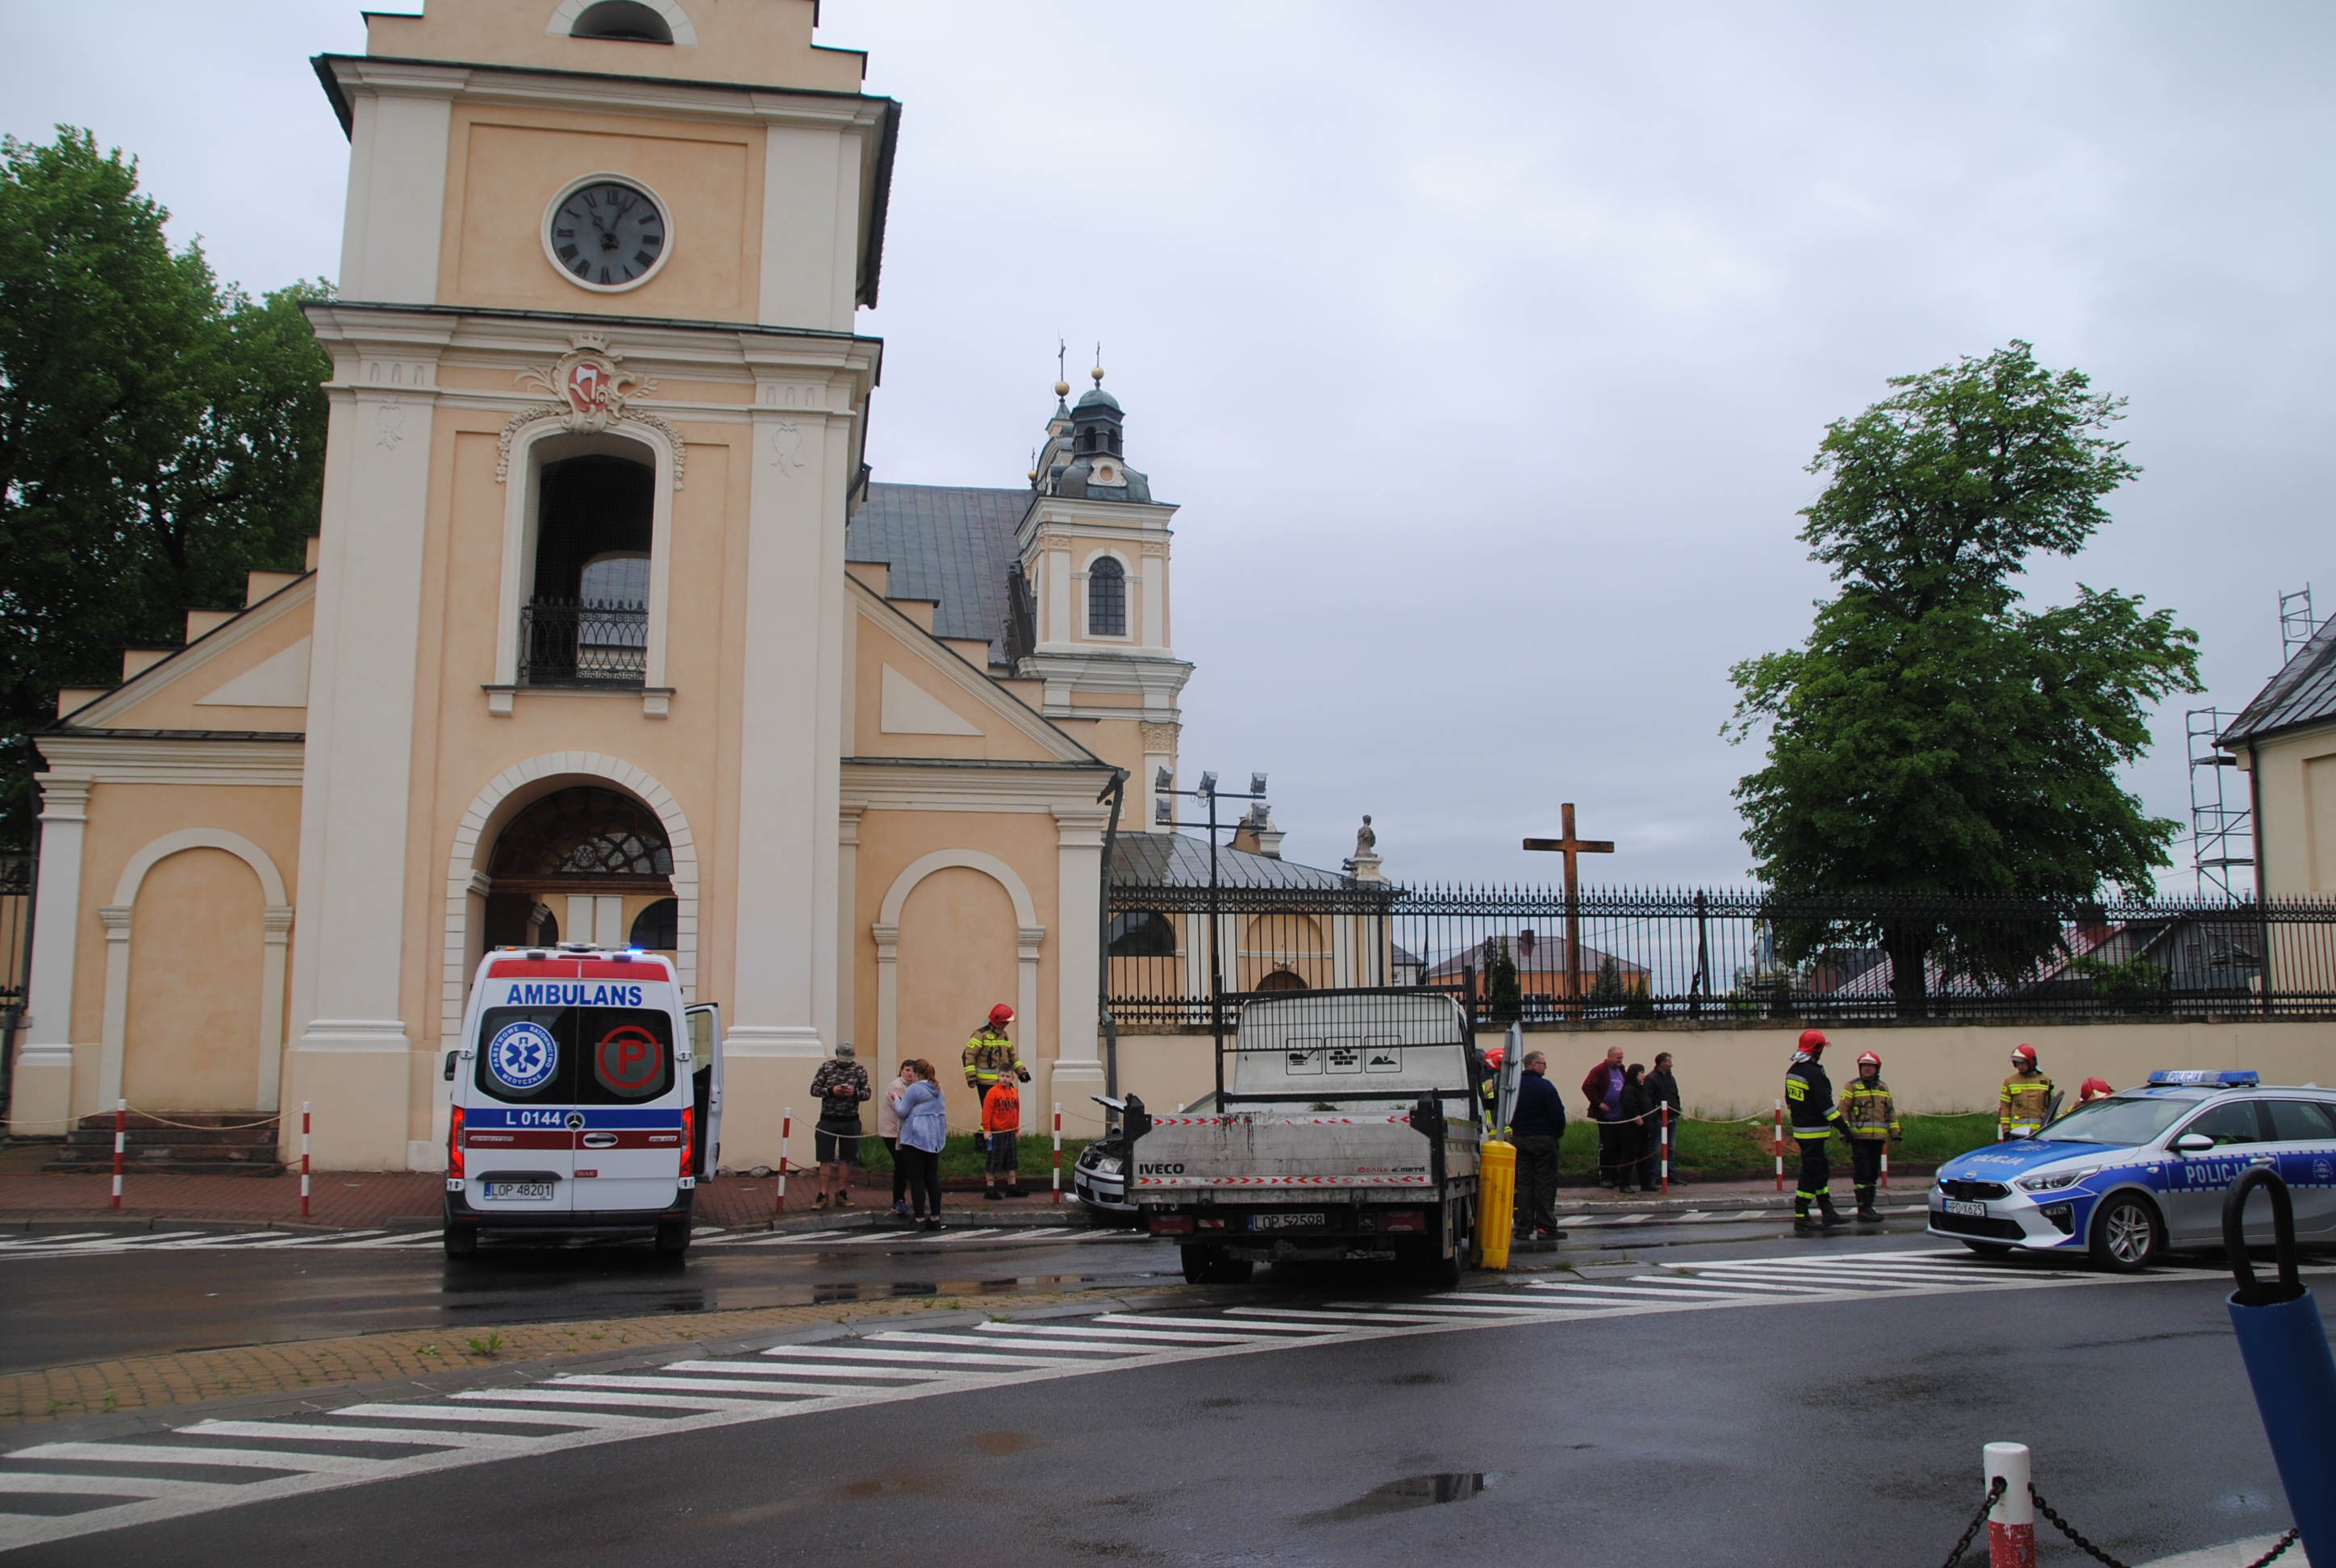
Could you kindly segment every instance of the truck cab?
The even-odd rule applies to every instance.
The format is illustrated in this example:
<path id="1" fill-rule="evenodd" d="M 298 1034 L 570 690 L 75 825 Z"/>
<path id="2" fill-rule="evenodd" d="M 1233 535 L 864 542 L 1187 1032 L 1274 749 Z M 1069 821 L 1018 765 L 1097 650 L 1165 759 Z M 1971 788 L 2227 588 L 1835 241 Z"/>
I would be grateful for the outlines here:
<path id="1" fill-rule="evenodd" d="M 1126 1192 L 1147 1233 L 1179 1243 L 1187 1280 L 1244 1281 L 1257 1261 L 1381 1259 L 1398 1261 L 1435 1281 L 1455 1282 L 1474 1246 L 1481 1113 L 1466 1018 L 1453 998 L 1422 990 L 1375 989 L 1279 993 L 1240 998 L 1237 1028 L 1218 1054 L 1218 1091 L 1207 1113 L 1153 1116 L 1132 1096 L 1124 1119 Z"/>
<path id="2" fill-rule="evenodd" d="M 670 959 L 653 953 L 563 943 L 555 949 L 507 949 L 486 955 L 476 974 L 459 1045 L 444 1053 L 442 1075 L 451 1085 L 443 1234 L 448 1254 L 470 1254 L 482 1239 L 640 1236 L 676 1256 L 688 1248 L 695 1188 L 712 1175 L 718 1154 L 722 1063 L 719 1008 L 685 1005 Z"/>

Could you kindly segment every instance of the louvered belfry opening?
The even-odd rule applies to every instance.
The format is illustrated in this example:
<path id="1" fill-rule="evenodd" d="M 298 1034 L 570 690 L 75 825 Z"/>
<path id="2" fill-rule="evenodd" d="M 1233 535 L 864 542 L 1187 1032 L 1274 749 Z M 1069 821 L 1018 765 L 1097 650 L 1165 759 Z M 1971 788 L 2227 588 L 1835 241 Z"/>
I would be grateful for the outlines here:
<path id="1" fill-rule="evenodd" d="M 532 593 L 522 612 L 519 678 L 522 685 L 638 687 L 644 683 L 647 665 L 647 598 L 655 472 L 652 464 L 614 455 L 590 454 L 548 463 L 541 471 Z"/>
<path id="2" fill-rule="evenodd" d="M 582 786 L 559 791 L 528 805 L 501 832 L 491 857 L 484 937 L 487 946 L 521 946 L 546 940 L 541 909 L 549 909 L 555 922 L 566 897 L 672 896 L 672 855 L 664 825 L 653 811 L 626 793 L 603 787 Z"/>

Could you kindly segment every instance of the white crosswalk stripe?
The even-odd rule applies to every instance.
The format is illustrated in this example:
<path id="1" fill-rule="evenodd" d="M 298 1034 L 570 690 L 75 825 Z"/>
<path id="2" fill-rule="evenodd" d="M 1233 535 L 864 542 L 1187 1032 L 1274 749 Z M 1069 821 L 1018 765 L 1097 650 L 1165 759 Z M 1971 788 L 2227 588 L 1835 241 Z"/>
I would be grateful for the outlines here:
<path id="1" fill-rule="evenodd" d="M 1984 1290 L 2135 1283 L 2197 1271 L 2113 1277 L 1999 1263 L 1950 1253 L 1898 1251 L 1667 1263 L 1611 1278 L 1530 1281 L 1406 1299 L 1333 1301 L 1301 1307 L 1259 1304 L 1166 1312 L 1098 1311 L 1085 1317 L 891 1328 L 727 1357 L 696 1356 L 652 1367 L 569 1373 L 520 1386 L 471 1388 L 410 1404 L 360 1403 L 313 1415 L 259 1420 L 208 1420 L 123 1439 L 43 1443 L 0 1456 L 0 1550 L 197 1514 L 248 1503 L 568 1449 L 1040 1380 L 1376 1339 L 1637 1315 Z"/>
<path id="2" fill-rule="evenodd" d="M 226 1232 L 180 1232 L 125 1233 L 100 1232 L 26 1236 L 0 1240 L 0 1262 L 61 1258 L 87 1258 L 155 1251 L 268 1250 L 291 1248 L 323 1251 L 424 1251 L 439 1247 L 442 1234 L 436 1228 L 394 1231 L 378 1229 L 297 1233 L 265 1231 Z M 875 1229 L 784 1234 L 702 1227 L 693 1232 L 697 1247 L 832 1249 L 851 1247 L 928 1250 L 973 1244 L 982 1247 L 1079 1244 L 1092 1242 L 1139 1240 L 1126 1230 L 1064 1225 L 957 1229 L 929 1232 L 889 1226 Z"/>

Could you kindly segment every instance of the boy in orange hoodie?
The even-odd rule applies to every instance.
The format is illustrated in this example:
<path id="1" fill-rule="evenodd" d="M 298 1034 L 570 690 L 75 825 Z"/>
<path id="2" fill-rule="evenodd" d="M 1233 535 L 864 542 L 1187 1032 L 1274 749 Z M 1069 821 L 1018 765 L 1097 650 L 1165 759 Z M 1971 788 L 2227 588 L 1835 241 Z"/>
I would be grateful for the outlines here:
<path id="1" fill-rule="evenodd" d="M 985 1200 L 998 1201 L 1002 1196 L 1021 1197 L 1027 1195 L 1018 1183 L 1018 1135 L 1021 1113 L 1017 1087 L 1012 1076 L 1001 1076 L 983 1099 L 981 1125 L 987 1138 L 986 1183 Z M 998 1182 L 1003 1173 L 1007 1184 L 1002 1194 Z"/>

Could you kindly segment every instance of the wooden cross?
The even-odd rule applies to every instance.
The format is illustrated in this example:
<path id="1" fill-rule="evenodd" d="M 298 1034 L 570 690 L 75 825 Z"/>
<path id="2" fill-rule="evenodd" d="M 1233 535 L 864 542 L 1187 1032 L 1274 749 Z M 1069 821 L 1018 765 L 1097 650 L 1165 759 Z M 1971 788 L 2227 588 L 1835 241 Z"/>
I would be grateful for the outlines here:
<path id="1" fill-rule="evenodd" d="M 1578 1006 L 1582 997 L 1579 905 L 1578 855 L 1584 853 L 1614 853 L 1616 845 L 1611 841 L 1583 841 L 1577 836 L 1574 803 L 1563 803 L 1561 808 L 1563 837 L 1556 840 L 1528 838 L 1522 842 L 1525 851 L 1560 852 L 1563 857 L 1563 880 L 1565 904 L 1568 987 L 1568 999 Z"/>

